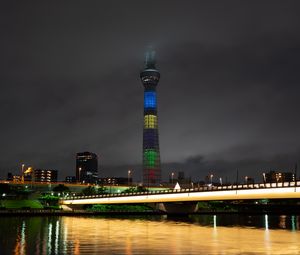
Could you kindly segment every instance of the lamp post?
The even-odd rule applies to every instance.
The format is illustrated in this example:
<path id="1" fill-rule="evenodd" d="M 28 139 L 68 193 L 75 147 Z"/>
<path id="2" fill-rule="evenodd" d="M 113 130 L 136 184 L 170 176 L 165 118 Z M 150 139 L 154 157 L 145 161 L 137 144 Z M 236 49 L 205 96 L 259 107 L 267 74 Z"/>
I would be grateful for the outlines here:
<path id="1" fill-rule="evenodd" d="M 213 180 L 212 182 L 213 176 L 213 174 L 211 174 L 210 177 L 210 182 L 212 186 Z"/>
<path id="2" fill-rule="evenodd" d="M 131 170 L 128 170 L 128 185 L 129 187 L 130 180 Z"/>
<path id="3" fill-rule="evenodd" d="M 82 168 L 80 167 L 77 169 L 79 170 L 79 174 L 78 179 L 80 183 L 81 180 L 81 172 Z"/>
<path id="4" fill-rule="evenodd" d="M 266 174 L 264 172 L 263 175 L 264 184 L 266 184 Z"/>
<path id="5" fill-rule="evenodd" d="M 219 178 L 220 184 L 222 187 L 222 178 L 221 177 Z"/>
<path id="6" fill-rule="evenodd" d="M 24 183 L 24 170 L 25 164 L 22 164 L 21 171 L 21 182 Z"/>
<path id="7" fill-rule="evenodd" d="M 245 176 L 245 184 L 248 185 L 248 176 Z"/>
<path id="8" fill-rule="evenodd" d="M 174 172 L 172 172 L 171 175 L 171 182 L 173 185 L 174 176 Z"/>

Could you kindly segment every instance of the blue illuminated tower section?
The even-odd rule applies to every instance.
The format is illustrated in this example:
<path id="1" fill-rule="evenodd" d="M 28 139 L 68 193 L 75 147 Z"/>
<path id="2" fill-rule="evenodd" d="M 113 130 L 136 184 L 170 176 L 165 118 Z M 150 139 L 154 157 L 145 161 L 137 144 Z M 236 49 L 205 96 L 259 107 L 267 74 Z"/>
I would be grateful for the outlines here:
<path id="1" fill-rule="evenodd" d="M 156 185 L 160 183 L 161 177 L 160 157 L 159 144 L 158 130 L 157 109 L 157 102 L 156 87 L 158 83 L 160 78 L 160 74 L 155 65 L 155 51 L 147 51 L 146 56 L 144 70 L 140 72 L 140 77 L 142 82 L 144 86 L 144 117 L 143 140 L 143 180 L 144 184 L 150 185 Z"/>

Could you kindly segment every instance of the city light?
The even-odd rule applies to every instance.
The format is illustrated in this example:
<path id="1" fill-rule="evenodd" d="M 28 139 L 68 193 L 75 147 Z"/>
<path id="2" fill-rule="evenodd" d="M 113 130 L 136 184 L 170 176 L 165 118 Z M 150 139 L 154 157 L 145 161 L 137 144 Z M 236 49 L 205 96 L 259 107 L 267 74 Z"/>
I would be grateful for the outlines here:
<path id="1" fill-rule="evenodd" d="M 132 171 L 130 170 L 128 170 L 128 187 L 130 183 L 130 179 Z"/>

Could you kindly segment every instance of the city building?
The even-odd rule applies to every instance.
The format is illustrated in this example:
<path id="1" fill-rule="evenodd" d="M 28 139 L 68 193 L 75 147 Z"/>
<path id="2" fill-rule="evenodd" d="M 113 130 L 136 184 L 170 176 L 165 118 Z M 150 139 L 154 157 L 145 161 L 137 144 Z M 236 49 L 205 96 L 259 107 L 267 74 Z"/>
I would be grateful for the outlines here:
<path id="1" fill-rule="evenodd" d="M 245 176 L 244 183 L 245 184 L 254 184 L 255 182 L 254 178 L 253 177 Z"/>
<path id="2" fill-rule="evenodd" d="M 20 175 L 13 175 L 13 182 L 16 183 L 21 183 L 22 181 L 22 176 Z"/>
<path id="3" fill-rule="evenodd" d="M 82 152 L 76 154 L 76 179 L 78 182 L 85 183 L 96 183 L 98 178 L 98 159 L 96 154 L 91 152 Z"/>
<path id="4" fill-rule="evenodd" d="M 32 167 L 28 167 L 27 169 L 23 171 L 23 175 L 22 177 L 23 181 L 34 181 L 34 171 Z"/>
<path id="5" fill-rule="evenodd" d="M 184 173 L 183 171 L 179 171 L 178 173 L 177 171 L 177 176 L 173 171 L 169 176 L 169 183 L 174 184 L 178 183 L 177 182 L 181 185 L 186 184 L 190 185 L 192 183 L 191 181 L 191 177 L 186 178 Z"/>
<path id="6" fill-rule="evenodd" d="M 160 78 L 160 74 L 155 65 L 155 51 L 147 51 L 146 56 L 144 70 L 141 71 L 140 76 L 142 82 L 144 87 L 144 117 L 143 140 L 143 179 L 144 185 L 158 185 L 161 180 L 160 154 L 159 147 L 158 122 L 157 115 L 157 102 L 156 87 L 158 83 Z"/>
<path id="7" fill-rule="evenodd" d="M 271 171 L 267 173 L 263 173 L 263 181 L 267 183 L 273 183 L 284 182 L 288 182 L 295 181 L 295 174 L 291 172 L 281 172 Z"/>
<path id="8" fill-rule="evenodd" d="M 107 177 L 103 178 L 99 178 L 98 180 L 98 184 L 101 185 L 113 185 L 111 186 L 118 185 L 131 185 L 132 183 L 132 179 L 130 176 L 129 178 L 125 177 Z"/>
<path id="9" fill-rule="evenodd" d="M 76 177 L 74 176 L 66 176 L 65 181 L 67 183 L 76 183 Z"/>
<path id="10" fill-rule="evenodd" d="M 53 170 L 47 169 L 49 170 L 43 169 L 35 169 L 34 172 L 34 177 L 33 177 L 35 182 L 57 182 L 58 172 L 57 170 Z"/>
<path id="11" fill-rule="evenodd" d="M 33 169 L 32 167 L 28 167 L 28 168 L 24 170 L 24 165 L 22 165 L 22 174 L 20 175 L 13 175 L 13 174 L 9 172 L 7 176 L 7 180 L 9 181 L 20 182 L 24 183 L 22 182 L 26 181 L 32 181 L 33 179 Z"/>
<path id="12" fill-rule="evenodd" d="M 13 181 L 13 174 L 10 172 L 8 172 L 7 177 L 7 179 L 5 180 L 9 181 Z"/>

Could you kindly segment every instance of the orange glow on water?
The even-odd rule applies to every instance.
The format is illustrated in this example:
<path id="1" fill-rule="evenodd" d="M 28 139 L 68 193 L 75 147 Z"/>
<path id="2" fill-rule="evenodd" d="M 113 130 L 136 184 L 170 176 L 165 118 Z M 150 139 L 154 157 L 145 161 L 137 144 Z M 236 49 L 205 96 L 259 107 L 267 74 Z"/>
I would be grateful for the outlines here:
<path id="1" fill-rule="evenodd" d="M 76 254 L 124 254 L 128 255 L 139 254 L 223 254 L 299 254 L 300 248 L 300 232 L 298 228 L 299 217 L 293 216 L 283 216 L 277 217 L 275 223 L 280 229 L 271 229 L 274 224 L 274 217 L 271 225 L 270 217 L 266 216 L 258 216 L 261 228 L 232 226 L 233 227 L 217 226 L 219 216 L 196 216 L 203 222 L 203 217 L 207 217 L 209 225 L 200 225 L 196 219 L 189 221 L 173 221 L 158 217 L 154 219 L 127 219 L 92 217 L 51 217 L 47 220 L 41 217 L 28 222 L 24 221 L 19 225 L 13 248 L 9 251 L 16 255 L 27 254 Z M 285 230 L 289 226 L 292 230 Z M 36 233 L 32 236 L 32 230 Z"/>
<path id="2" fill-rule="evenodd" d="M 105 244 L 111 244 L 118 252 L 129 255 L 139 250 L 141 253 L 174 254 L 193 254 L 216 253 L 231 254 L 250 253 L 255 251 L 255 253 L 284 254 L 296 254 L 300 249 L 300 233 L 281 230 L 257 229 L 252 228 L 230 227 L 218 227 L 214 228 L 185 223 L 180 223 L 165 221 L 124 220 L 116 219 L 79 218 L 76 223 L 68 218 L 64 218 L 64 225 L 67 225 L 70 232 L 74 236 L 78 236 L 80 244 L 90 243 L 91 248 L 97 246 L 98 239 Z M 94 227 L 99 230 L 95 234 Z"/>

